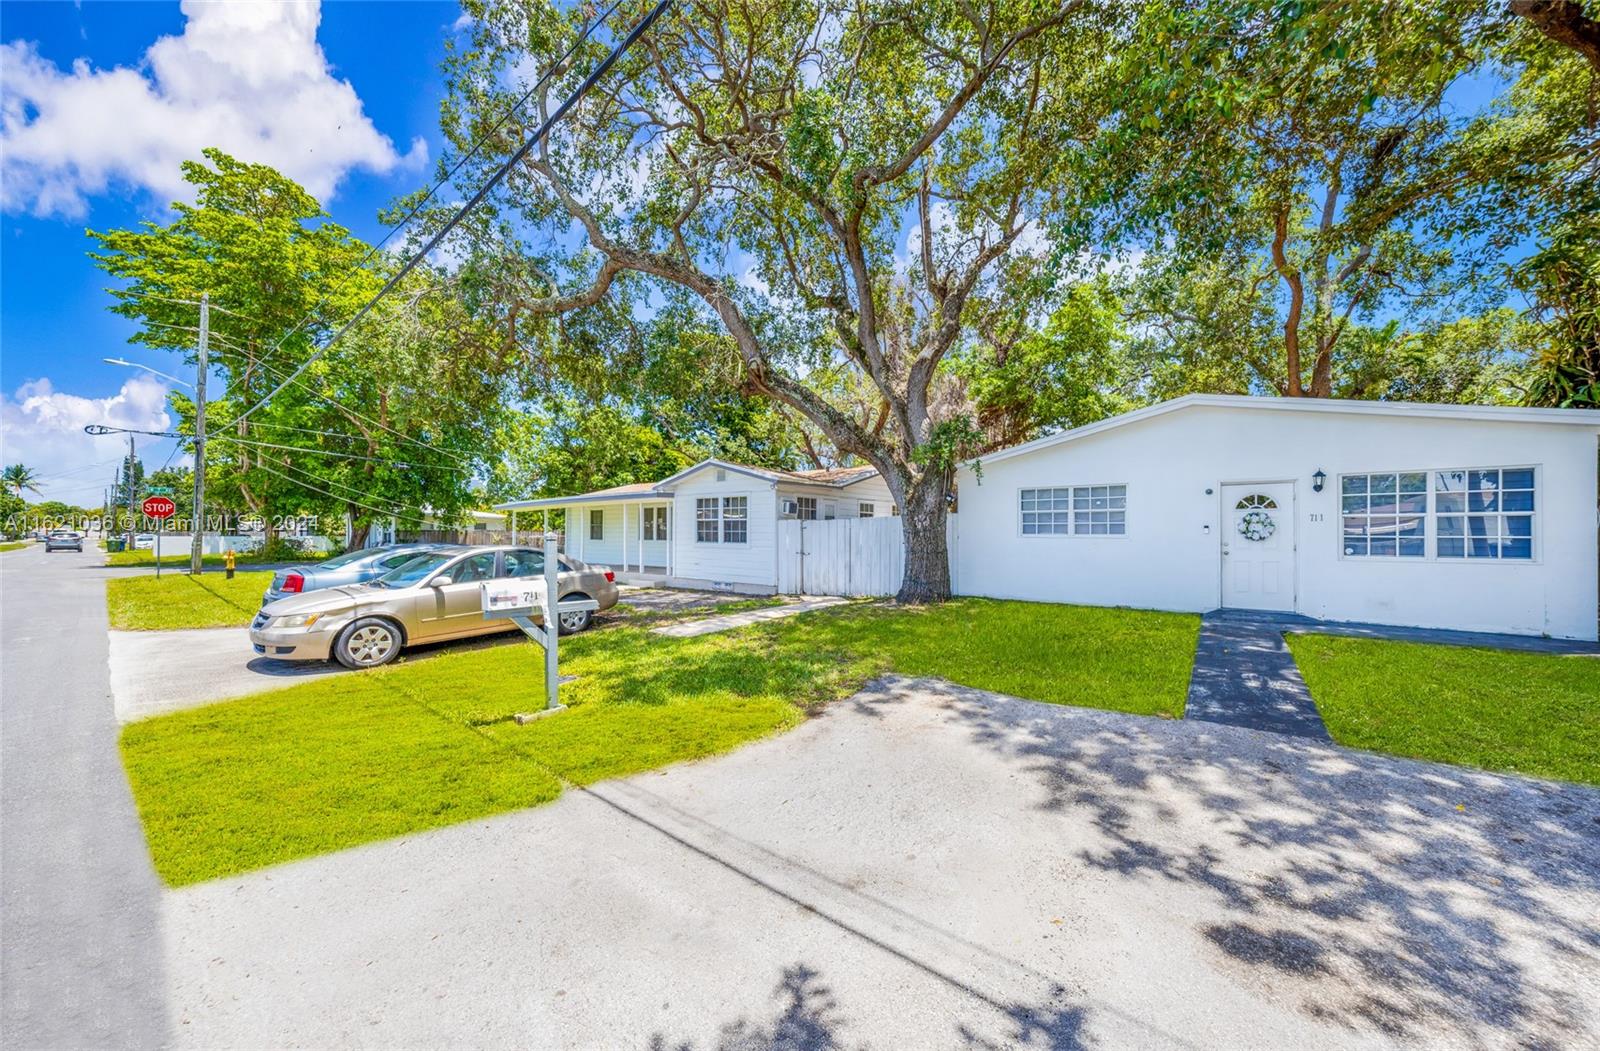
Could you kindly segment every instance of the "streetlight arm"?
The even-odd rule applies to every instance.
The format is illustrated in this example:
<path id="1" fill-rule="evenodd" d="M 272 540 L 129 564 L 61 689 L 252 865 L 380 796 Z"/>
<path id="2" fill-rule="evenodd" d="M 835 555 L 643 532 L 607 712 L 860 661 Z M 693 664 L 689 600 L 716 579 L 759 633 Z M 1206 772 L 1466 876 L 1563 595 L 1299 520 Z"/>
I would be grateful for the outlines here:
<path id="1" fill-rule="evenodd" d="M 102 359 L 105 363 L 139 369 L 191 389 L 195 389 L 195 385 L 186 381 L 143 364 L 119 358 L 106 357 Z"/>

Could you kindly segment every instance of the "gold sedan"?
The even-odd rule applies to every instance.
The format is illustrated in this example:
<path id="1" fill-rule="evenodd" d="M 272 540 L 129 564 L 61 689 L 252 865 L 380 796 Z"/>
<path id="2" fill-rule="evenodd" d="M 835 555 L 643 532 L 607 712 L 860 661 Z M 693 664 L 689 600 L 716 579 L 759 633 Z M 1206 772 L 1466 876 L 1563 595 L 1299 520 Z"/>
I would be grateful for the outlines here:
<path id="1" fill-rule="evenodd" d="M 373 668 L 393 661 L 406 646 L 517 630 L 509 619 L 485 619 L 481 610 L 480 586 L 487 580 L 510 578 L 543 578 L 544 552 L 519 546 L 443 548 L 421 555 L 368 583 L 323 589 L 274 601 L 263 607 L 252 622 L 250 637 L 256 653 L 276 659 L 295 661 L 336 659 L 349 668 Z M 601 611 L 614 607 L 619 597 L 613 572 L 604 567 L 592 567 L 563 553 L 558 580 L 561 599 L 594 599 Z M 562 636 L 586 629 L 592 620 L 591 610 L 561 613 L 558 627 Z"/>

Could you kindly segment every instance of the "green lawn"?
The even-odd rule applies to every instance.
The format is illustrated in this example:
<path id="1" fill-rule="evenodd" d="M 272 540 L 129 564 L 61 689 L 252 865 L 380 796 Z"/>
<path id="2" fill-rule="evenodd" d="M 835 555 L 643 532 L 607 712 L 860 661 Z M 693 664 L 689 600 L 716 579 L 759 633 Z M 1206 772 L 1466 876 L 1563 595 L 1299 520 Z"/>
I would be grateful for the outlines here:
<path id="1" fill-rule="evenodd" d="M 1343 745 L 1411 757 L 1600 785 L 1600 658 L 1538 654 L 1293 633 L 1287 638 L 1293 655 L 1334 740 Z"/>
<path id="2" fill-rule="evenodd" d="M 519 727 L 511 716 L 541 707 L 537 651 L 531 644 L 458 651 L 137 722 L 123 729 L 122 752 L 157 869 L 169 884 L 180 885 L 544 802 L 558 796 L 563 783 L 581 785 L 721 752 L 798 723 L 810 708 L 850 694 L 872 676 L 892 669 L 1045 700 L 1148 713 L 1181 714 L 1199 623 L 1193 616 L 969 600 L 918 611 L 856 605 L 694 639 L 670 639 L 627 624 L 563 641 L 563 671 L 579 678 L 562 689 L 568 711 Z"/>
<path id="3" fill-rule="evenodd" d="M 29 546 L 28 542 L 4 542 L 0 544 L 0 552 L 4 552 L 22 549 Z"/>
<path id="4" fill-rule="evenodd" d="M 272 571 L 239 571 L 231 581 L 221 572 L 209 572 L 193 578 L 182 570 L 174 569 L 158 578 L 153 575 L 109 579 L 106 584 L 109 621 L 112 628 L 123 630 L 162 630 L 246 626 L 260 607 L 261 596 L 272 579 Z"/>

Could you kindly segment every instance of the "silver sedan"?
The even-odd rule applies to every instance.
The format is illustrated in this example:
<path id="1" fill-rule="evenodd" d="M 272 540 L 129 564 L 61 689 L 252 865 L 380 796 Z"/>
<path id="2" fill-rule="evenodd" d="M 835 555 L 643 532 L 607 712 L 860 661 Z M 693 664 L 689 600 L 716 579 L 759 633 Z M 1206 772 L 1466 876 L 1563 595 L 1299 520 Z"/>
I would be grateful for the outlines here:
<path id="1" fill-rule="evenodd" d="M 374 579 L 420 555 L 441 548 L 440 544 L 408 544 L 360 549 L 314 564 L 289 566 L 276 571 L 261 599 L 262 606 L 281 599 L 326 588 L 364 583 Z"/>
<path id="2" fill-rule="evenodd" d="M 544 571 L 544 553 L 528 547 L 444 547 L 418 557 L 366 584 L 335 587 L 281 599 L 263 607 L 252 622 L 250 636 L 256 653 L 282 660 L 326 660 L 331 657 L 350 668 L 375 667 L 392 661 L 409 645 L 477 636 L 516 629 L 511 620 L 483 618 L 480 587 L 485 581 L 504 578 L 542 578 Z M 562 555 L 558 580 L 561 599 L 594 599 L 602 612 L 616 605 L 619 594 L 612 571 Z M 588 628 L 592 615 L 588 610 L 561 614 L 559 630 L 563 636 Z"/>

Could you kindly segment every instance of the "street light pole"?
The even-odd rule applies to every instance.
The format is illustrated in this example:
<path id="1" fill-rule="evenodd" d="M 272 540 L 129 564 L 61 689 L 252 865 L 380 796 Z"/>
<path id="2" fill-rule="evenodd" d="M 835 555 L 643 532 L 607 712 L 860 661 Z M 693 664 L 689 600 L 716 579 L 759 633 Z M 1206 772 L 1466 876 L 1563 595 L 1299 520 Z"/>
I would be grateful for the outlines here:
<path id="1" fill-rule="evenodd" d="M 200 304 L 199 337 L 197 354 L 194 477 L 192 536 L 190 575 L 201 575 L 203 566 L 204 494 L 206 426 L 205 417 L 208 356 L 209 314 L 208 293 L 202 293 Z"/>

